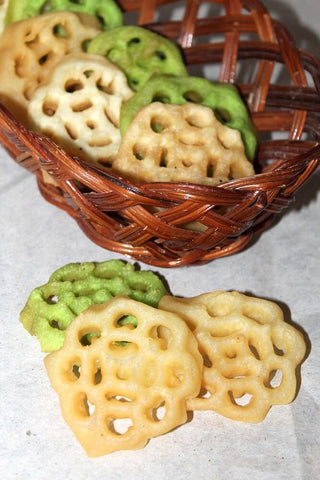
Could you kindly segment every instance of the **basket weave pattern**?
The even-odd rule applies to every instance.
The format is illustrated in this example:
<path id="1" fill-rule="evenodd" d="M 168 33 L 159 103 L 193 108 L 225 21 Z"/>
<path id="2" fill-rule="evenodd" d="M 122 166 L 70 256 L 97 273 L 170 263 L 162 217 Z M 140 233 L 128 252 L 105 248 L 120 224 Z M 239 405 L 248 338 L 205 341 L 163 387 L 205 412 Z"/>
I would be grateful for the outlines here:
<path id="1" fill-rule="evenodd" d="M 181 46 L 190 72 L 207 67 L 216 68 L 219 74 L 210 80 L 236 83 L 246 101 L 259 135 L 259 146 L 255 163 L 256 175 L 236 180 L 214 187 L 186 184 L 158 183 L 135 185 L 106 171 L 71 157 L 47 138 L 26 129 L 0 104 L 0 141 L 17 163 L 35 174 L 40 191 L 44 198 L 72 216 L 90 239 L 102 247 L 125 255 L 148 264 L 164 267 L 173 267 L 204 263 L 239 251 L 245 247 L 256 232 L 266 229 L 274 217 L 292 201 L 296 190 L 307 180 L 317 167 L 320 161 L 320 61 L 313 56 L 297 48 L 285 27 L 273 18 L 258 0 L 223 0 L 208 2 L 197 0 L 186 1 L 180 20 L 162 20 L 162 15 L 177 3 L 181 9 L 181 3 L 168 0 L 122 0 L 118 2 L 125 12 L 138 12 L 138 23 L 174 40 Z M 209 6 L 209 14 L 200 16 L 201 8 Z M 196 222 L 202 228 L 190 228 L 190 222 Z"/>

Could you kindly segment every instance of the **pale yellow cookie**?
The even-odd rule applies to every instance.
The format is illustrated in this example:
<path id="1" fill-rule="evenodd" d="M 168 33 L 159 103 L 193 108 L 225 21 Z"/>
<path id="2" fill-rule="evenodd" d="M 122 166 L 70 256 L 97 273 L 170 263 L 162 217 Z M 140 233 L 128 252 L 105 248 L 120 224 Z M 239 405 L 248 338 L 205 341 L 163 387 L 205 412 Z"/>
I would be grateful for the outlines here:
<path id="1" fill-rule="evenodd" d="M 76 318 L 67 328 L 63 348 L 45 357 L 45 365 L 53 387 L 59 395 L 62 414 L 89 457 L 99 456 L 118 450 L 143 448 L 151 438 L 165 433 L 187 421 L 186 401 L 198 394 L 201 385 L 202 363 L 196 340 L 183 320 L 176 314 L 162 311 L 126 297 L 117 297 L 105 304 L 92 306 Z"/>
<path id="2" fill-rule="evenodd" d="M 29 103 L 28 114 L 33 129 L 45 134 L 54 140 L 69 153 L 102 166 L 111 167 L 119 148 L 121 137 L 119 126 L 120 112 L 122 104 L 132 96 L 133 92 L 128 86 L 126 77 L 122 71 L 115 65 L 102 56 L 84 53 L 66 55 L 56 66 L 54 70 L 43 85 L 36 89 Z"/>
<path id="3" fill-rule="evenodd" d="M 49 13 L 12 23 L 5 28 L 0 37 L 0 101 L 6 105 L 18 119 L 25 123 L 27 106 L 34 91 L 47 75 L 64 56 L 70 53 L 85 51 L 86 43 L 100 32 L 99 22 L 94 26 L 92 16 L 80 15 L 72 12 L 61 11 L 53 13 Z"/>
<path id="4" fill-rule="evenodd" d="M 238 292 L 229 292 L 218 291 L 191 298 L 177 298 L 165 295 L 160 302 L 159 308 L 178 314 L 186 321 L 197 339 L 204 361 L 204 367 L 201 393 L 198 397 L 188 400 L 188 407 L 192 410 L 212 410 L 232 419 L 249 422 L 259 422 L 263 420 L 271 406 L 277 404 L 286 404 L 292 401 L 296 393 L 297 386 L 296 369 L 303 359 L 306 348 L 302 334 L 291 325 L 284 321 L 283 312 L 277 304 L 266 300 L 247 296 Z"/>
<path id="5" fill-rule="evenodd" d="M 141 108 L 129 126 L 122 140 L 117 158 L 113 166 L 114 170 L 119 174 L 130 179 L 135 182 L 153 182 L 157 181 L 174 182 L 187 182 L 214 186 L 229 180 L 255 174 L 252 164 L 246 157 L 240 133 L 219 122 L 210 108 L 194 103 L 179 105 L 164 104 L 159 102 L 154 102 Z"/>

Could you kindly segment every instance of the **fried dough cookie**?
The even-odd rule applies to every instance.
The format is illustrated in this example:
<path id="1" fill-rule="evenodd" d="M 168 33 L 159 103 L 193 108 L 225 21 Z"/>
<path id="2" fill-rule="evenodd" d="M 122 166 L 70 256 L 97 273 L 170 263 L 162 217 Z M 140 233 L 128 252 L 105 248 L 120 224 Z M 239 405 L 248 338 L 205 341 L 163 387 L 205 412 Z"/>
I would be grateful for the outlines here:
<path id="1" fill-rule="evenodd" d="M 178 76 L 157 74 L 150 77 L 147 81 L 124 106 L 121 111 L 120 128 L 123 135 L 132 121 L 141 108 L 153 102 L 161 102 L 166 104 L 181 105 L 188 103 L 193 103 L 205 106 L 211 108 L 218 120 L 229 127 L 237 130 L 241 133 L 241 137 L 244 144 L 246 155 L 250 161 L 254 161 L 258 138 L 255 127 L 251 119 L 249 111 L 236 86 L 230 83 L 225 83 L 213 82 L 203 77 L 176 75 Z"/>
<path id="2" fill-rule="evenodd" d="M 197 339 L 204 361 L 204 369 L 201 395 L 188 401 L 188 407 L 192 410 L 212 410 L 231 419 L 249 422 L 259 422 L 263 420 L 272 405 L 290 403 L 293 399 L 297 390 L 296 368 L 303 360 L 306 348 L 302 334 L 291 325 L 284 321 L 283 312 L 277 304 L 266 300 L 247 296 L 237 292 L 216 291 L 191 298 L 177 298 L 165 295 L 160 302 L 159 308 L 178 314 L 184 319 Z"/>
<path id="3" fill-rule="evenodd" d="M 44 80 L 59 61 L 67 54 L 85 51 L 87 42 L 101 31 L 99 21 L 93 22 L 94 17 L 87 15 L 78 15 L 72 12 L 55 12 L 15 22 L 6 27 L 0 38 L 0 100 L 21 122 L 26 123 L 26 113 L 28 104 L 35 90 Z"/>
<path id="4" fill-rule="evenodd" d="M 5 24 L 7 25 L 13 22 L 19 21 L 27 18 L 41 15 L 45 13 L 60 11 L 72 11 L 77 13 L 91 15 L 97 17 L 103 29 L 107 29 L 117 27 L 123 25 L 123 16 L 120 8 L 114 0 L 80 0 L 82 1 L 72 0 L 10 0 L 5 19 Z"/>
<path id="5" fill-rule="evenodd" d="M 129 85 L 134 91 L 139 91 L 152 76 L 156 74 L 175 75 L 187 75 L 187 70 L 179 47 L 172 41 L 144 27 L 133 25 L 125 25 L 97 35 L 90 43 L 87 52 L 104 56 L 117 65 L 123 70 L 127 77 Z"/>
<path id="6" fill-rule="evenodd" d="M 28 115 L 33 129 L 48 136 L 61 146 L 70 154 L 107 168 L 111 167 L 119 148 L 121 137 L 119 126 L 121 105 L 133 95 L 133 91 L 128 87 L 126 77 L 120 69 L 103 57 L 86 53 L 66 55 L 56 66 L 43 85 L 36 89 L 28 105 Z"/>
<path id="7" fill-rule="evenodd" d="M 119 450 L 144 448 L 149 439 L 165 433 L 182 424 L 187 420 L 186 401 L 199 393 L 202 368 L 202 359 L 197 347 L 197 342 L 187 326 L 179 316 L 172 313 L 165 312 L 124 297 L 116 297 L 105 305 L 94 305 L 77 317 L 67 329 L 63 348 L 45 357 L 45 365 L 53 387 L 59 395 L 62 414 L 89 457 L 101 456 Z M 122 324 L 121 320 L 128 315 L 136 318 L 136 326 L 129 324 Z M 83 345 L 82 339 L 89 333 L 93 334 L 91 343 Z"/>
<path id="8" fill-rule="evenodd" d="M 164 104 L 160 102 L 153 102 L 140 110 L 132 121 L 122 139 L 117 157 L 113 165 L 115 172 L 137 183 L 161 181 L 170 182 L 187 182 L 214 186 L 228 181 L 235 178 L 254 175 L 254 169 L 252 164 L 246 157 L 240 133 L 219 122 L 211 109 L 202 105 L 187 103 L 183 105 Z"/>
<path id="9" fill-rule="evenodd" d="M 25 329 L 32 335 L 36 336 L 40 344 L 42 351 L 49 352 L 59 349 L 63 343 L 66 329 L 76 316 L 92 305 L 104 303 L 119 295 L 124 295 L 152 306 L 157 307 L 159 300 L 167 291 L 161 279 L 154 273 L 148 270 L 144 271 L 136 270 L 133 264 L 119 260 L 111 260 L 103 262 L 96 262 L 70 263 L 61 267 L 51 274 L 48 282 L 33 289 L 20 315 L 20 320 Z"/>

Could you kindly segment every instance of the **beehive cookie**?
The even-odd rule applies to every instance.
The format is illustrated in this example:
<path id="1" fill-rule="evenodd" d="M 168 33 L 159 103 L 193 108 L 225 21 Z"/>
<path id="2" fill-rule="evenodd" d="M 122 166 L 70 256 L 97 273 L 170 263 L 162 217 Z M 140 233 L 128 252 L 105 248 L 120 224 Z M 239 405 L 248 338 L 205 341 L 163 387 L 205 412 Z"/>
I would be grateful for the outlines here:
<path id="1" fill-rule="evenodd" d="M 117 157 L 113 166 L 115 172 L 138 183 L 159 181 L 172 182 L 187 182 L 214 186 L 228 181 L 235 178 L 254 175 L 254 169 L 252 164 L 246 157 L 240 132 L 220 123 L 210 108 L 192 103 L 181 105 L 164 104 L 160 102 L 154 102 L 140 109 L 129 126 L 122 139 Z"/>
<path id="2" fill-rule="evenodd" d="M 156 307 L 161 297 L 167 292 L 165 286 L 159 277 L 151 271 L 136 270 L 133 264 L 119 260 L 111 260 L 103 262 L 96 262 L 70 263 L 54 271 L 46 283 L 33 289 L 29 296 L 25 305 L 20 314 L 20 321 L 29 333 L 36 336 L 40 344 L 42 351 L 53 351 L 59 349 L 63 343 L 66 329 L 76 316 L 89 307 L 94 304 L 106 303 L 115 296 L 124 295 L 141 302 Z"/>
<path id="3" fill-rule="evenodd" d="M 46 135 L 54 140 L 70 154 L 104 167 L 111 167 L 118 152 L 121 139 L 119 126 L 121 105 L 132 96 L 133 92 L 128 86 L 126 77 L 120 69 L 103 57 L 86 53 L 66 55 L 56 66 L 43 85 L 35 90 L 28 106 L 28 116 L 33 129 Z"/>
<path id="4" fill-rule="evenodd" d="M 15 116 L 24 123 L 26 123 L 26 113 L 28 104 L 35 90 L 60 60 L 69 53 L 82 52 L 86 50 L 87 42 L 101 31 L 98 20 L 93 24 L 93 16 L 79 15 L 72 12 L 55 12 L 15 22 L 7 26 L 0 37 L 0 99 Z"/>
<path id="5" fill-rule="evenodd" d="M 117 65 L 123 70 L 127 77 L 129 85 L 134 91 L 139 91 L 152 76 L 157 74 L 174 75 L 187 75 L 187 70 L 179 47 L 172 41 L 144 27 L 133 25 L 126 25 L 98 34 L 90 43 L 88 49 L 89 53 L 98 54 L 104 56 Z"/>
<path id="6" fill-rule="evenodd" d="M 107 304 L 92 306 L 76 318 L 68 328 L 63 347 L 45 357 L 45 365 L 53 387 L 59 395 L 62 414 L 89 457 L 104 455 L 119 450 L 143 448 L 150 438 L 163 434 L 184 423 L 187 419 L 186 401 L 198 393 L 200 386 L 202 367 L 202 359 L 197 347 L 197 342 L 187 326 L 177 315 L 159 310 L 149 306 L 124 297 L 116 297 Z M 123 316 L 132 315 L 136 320 L 136 326 L 121 323 Z M 83 345 L 82 340 L 89 333 L 93 334 L 91 343 Z"/>
<path id="7" fill-rule="evenodd" d="M 103 29 L 115 28 L 123 24 L 123 15 L 116 1 L 112 0 L 83 0 L 79 1 L 71 0 L 39 0 L 35 1 L 25 0 L 10 0 L 4 23 L 7 25 L 11 23 L 32 17 L 39 16 L 45 13 L 60 11 L 72 11 L 81 14 L 91 15 L 98 19 Z"/>
<path id="8" fill-rule="evenodd" d="M 200 395 L 188 401 L 188 408 L 195 410 L 212 410 L 234 420 L 250 422 L 259 422 L 263 420 L 272 405 L 286 404 L 292 401 L 296 393 L 297 385 L 296 368 L 304 358 L 306 347 L 302 334 L 291 325 L 284 321 L 283 313 L 279 306 L 273 302 L 258 298 L 250 297 L 237 292 L 216 291 L 191 298 L 177 298 L 165 295 L 160 302 L 160 308 L 179 314 L 187 323 L 197 339 L 204 361 L 202 388 Z"/>

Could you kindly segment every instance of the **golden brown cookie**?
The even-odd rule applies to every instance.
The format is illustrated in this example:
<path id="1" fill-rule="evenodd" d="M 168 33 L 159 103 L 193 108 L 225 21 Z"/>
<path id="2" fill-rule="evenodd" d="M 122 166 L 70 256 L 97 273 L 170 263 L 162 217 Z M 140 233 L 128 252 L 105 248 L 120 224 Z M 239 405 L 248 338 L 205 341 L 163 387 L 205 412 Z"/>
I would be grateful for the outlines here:
<path id="1" fill-rule="evenodd" d="M 153 182 L 157 181 L 176 182 L 185 182 L 216 186 L 232 179 L 255 174 L 252 164 L 246 157 L 240 133 L 219 122 L 210 108 L 192 103 L 181 105 L 164 104 L 160 102 L 154 102 L 141 108 L 129 126 L 122 140 L 117 158 L 113 166 L 114 170 L 119 174 L 136 182 Z"/>
<path id="2" fill-rule="evenodd" d="M 296 368 L 302 362 L 306 348 L 302 334 L 291 325 L 284 321 L 283 313 L 279 306 L 273 302 L 262 299 L 247 296 L 238 292 L 229 292 L 218 291 L 191 298 L 177 298 L 165 295 L 160 301 L 159 308 L 178 314 L 186 321 L 197 339 L 204 361 L 204 367 L 201 393 L 198 397 L 188 400 L 188 407 L 192 410 L 212 410 L 232 419 L 250 422 L 259 422 L 263 420 L 272 405 L 289 403 L 294 399 L 297 387 Z"/>
<path id="3" fill-rule="evenodd" d="M 25 123 L 27 106 L 35 90 L 48 74 L 63 57 L 70 53 L 85 51 L 87 42 L 100 32 L 99 22 L 93 23 L 93 17 L 82 14 L 78 15 L 72 12 L 55 12 L 15 22 L 7 26 L 0 37 L 0 101 L 6 105 L 18 119 Z"/>
<path id="4" fill-rule="evenodd" d="M 198 349 L 196 340 L 183 320 L 177 315 L 159 310 L 155 308 L 125 297 L 116 297 L 106 304 L 92 306 L 77 317 L 67 329 L 63 348 L 45 357 L 45 365 L 53 387 L 59 395 L 62 414 L 88 455 L 92 457 L 106 454 L 118 450 L 142 448 L 152 438 L 167 432 L 187 421 L 186 401 L 199 393 L 202 370 L 202 359 Z"/>

